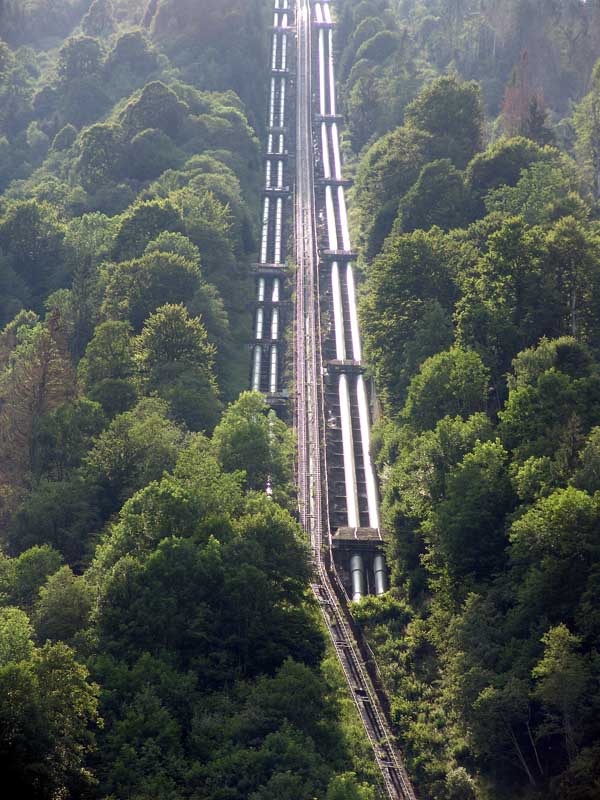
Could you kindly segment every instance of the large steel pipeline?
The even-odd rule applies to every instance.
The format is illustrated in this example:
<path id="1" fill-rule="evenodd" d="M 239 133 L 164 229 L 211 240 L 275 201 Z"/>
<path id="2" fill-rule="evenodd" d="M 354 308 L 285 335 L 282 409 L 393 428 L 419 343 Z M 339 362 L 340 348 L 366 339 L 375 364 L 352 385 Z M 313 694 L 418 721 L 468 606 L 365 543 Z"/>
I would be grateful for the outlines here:
<path id="1" fill-rule="evenodd" d="M 323 395 L 319 290 L 312 129 L 312 83 L 311 14 L 308 0 L 297 0 L 297 109 L 296 142 L 295 230 L 297 274 L 295 332 L 295 381 L 297 394 L 296 425 L 298 440 L 298 492 L 300 519 L 310 538 L 315 566 L 315 579 L 311 587 L 321 607 L 322 615 L 346 678 L 348 686 L 378 764 L 387 795 L 392 800 L 414 800 L 414 793 L 391 734 L 388 723 L 351 631 L 347 611 L 333 588 L 334 574 L 330 575 L 326 567 L 324 539 L 329 540 L 327 476 L 325 437 L 325 415 Z M 337 249 L 337 229 L 341 222 L 340 209 L 331 192 L 326 192 L 326 214 L 330 249 Z M 357 553 L 353 558 L 357 599 L 366 591 L 365 568 L 363 557 Z M 380 594 L 386 587 L 385 563 L 382 557 L 374 562 L 375 590 Z M 323 164 L 329 147 L 329 136 L 327 130 L 320 140 L 328 142 L 323 148 Z M 346 344 L 336 338 L 336 354 L 343 353 Z M 342 372 L 339 385 L 348 387 L 348 376 Z M 321 10 L 321 20 L 328 22 L 331 18 L 327 6 L 324 16 Z M 336 103 L 331 89 L 328 94 L 331 102 Z M 337 284 L 341 292 L 341 283 L 338 275 Z M 342 237 L 346 238 L 341 224 Z"/>
<path id="2" fill-rule="evenodd" d="M 285 31 L 289 25 L 288 0 L 276 0 L 274 8 L 271 59 L 271 75 L 268 109 L 268 134 L 265 169 L 265 190 L 284 191 L 284 129 L 286 113 L 286 82 L 288 35 Z M 278 277 L 268 278 L 271 291 L 267 294 L 267 278 L 259 274 L 256 285 L 256 307 L 250 385 L 253 390 L 277 393 L 280 387 L 278 342 L 281 334 L 279 305 L 280 301 L 280 281 Z M 272 197 L 264 193 L 259 258 L 259 265 L 283 264 L 283 195 Z"/>
<path id="3" fill-rule="evenodd" d="M 354 390 L 356 394 L 359 413 L 360 441 L 359 448 L 362 455 L 365 476 L 367 511 L 370 528 L 380 528 L 379 501 L 374 467 L 372 460 L 367 391 L 363 377 L 359 375 L 355 379 Z M 335 285 L 339 280 L 339 269 L 337 262 L 332 272 L 332 289 L 336 342 L 339 337 L 338 325 L 349 323 L 352 346 L 352 359 L 360 363 L 362 356 L 357 310 L 353 265 L 348 261 L 345 268 L 345 280 L 346 297 L 342 297 L 339 287 Z M 340 247 L 347 252 L 352 251 L 344 189 L 339 185 L 335 194 L 331 186 L 326 186 L 326 212 L 329 246 L 332 251 Z M 319 29 L 319 39 L 320 105 L 321 113 L 335 116 L 335 77 L 333 59 L 331 29 Z M 322 160 L 325 170 L 325 178 L 329 178 L 332 155 L 335 166 L 335 179 L 341 180 L 341 165 L 337 124 L 333 122 L 329 133 L 322 134 Z M 329 4 L 315 3 L 316 20 L 332 23 Z M 351 511 L 355 503 L 354 492 L 350 488 L 348 523 L 351 528 L 354 515 Z M 328 92 L 325 91 L 324 71 L 327 71 Z M 344 318 L 344 299 L 348 310 L 347 319 Z M 348 441 L 348 433 L 343 433 L 343 438 Z M 338 228 L 341 233 L 341 243 L 338 234 Z"/>

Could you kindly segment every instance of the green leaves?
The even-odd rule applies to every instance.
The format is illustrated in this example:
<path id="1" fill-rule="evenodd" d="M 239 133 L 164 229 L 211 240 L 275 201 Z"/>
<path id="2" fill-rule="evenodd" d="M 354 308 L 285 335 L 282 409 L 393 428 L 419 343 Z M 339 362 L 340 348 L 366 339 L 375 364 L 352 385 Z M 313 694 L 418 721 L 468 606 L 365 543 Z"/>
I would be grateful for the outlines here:
<path id="1" fill-rule="evenodd" d="M 403 414 L 409 423 L 417 430 L 433 428 L 440 419 L 446 416 L 460 416 L 464 419 L 477 412 L 485 409 L 489 388 L 489 373 L 477 353 L 470 351 L 465 351 L 455 347 L 448 351 L 438 353 L 425 361 L 419 372 L 411 381 Z"/>
<path id="2" fill-rule="evenodd" d="M 66 82 L 78 80 L 87 76 L 97 75 L 100 71 L 103 54 L 101 46 L 97 40 L 89 36 L 80 36 L 68 39 L 59 52 L 58 73 L 60 80 Z"/>
<path id="3" fill-rule="evenodd" d="M 531 673 L 536 681 L 536 695 L 541 701 L 546 711 L 548 721 L 545 728 L 545 734 L 551 734 L 554 728 L 564 736 L 566 750 L 570 760 L 576 758 L 579 735 L 578 725 L 581 714 L 586 704 L 586 693 L 591 677 L 589 660 L 578 652 L 581 641 L 569 631 L 566 625 L 562 624 L 548 630 L 541 639 L 544 646 L 544 654 Z"/>
<path id="4" fill-rule="evenodd" d="M 217 386 L 213 371 L 215 348 L 208 340 L 206 329 L 199 318 L 191 318 L 183 305 L 164 305 L 148 318 L 140 335 L 134 340 L 134 357 L 143 387 L 147 393 L 156 393 L 168 400 L 176 416 L 183 420 L 192 430 L 210 430 L 217 420 L 220 408 Z"/>
<path id="5" fill-rule="evenodd" d="M 58 218 L 57 213 L 47 204 L 31 200 L 9 203 L 0 219 L 0 247 L 8 260 L 8 264 L 18 278 L 23 281 L 25 292 L 18 297 L 23 304 L 31 304 L 40 311 L 46 296 L 64 280 L 64 264 L 66 253 L 64 244 L 65 234 L 65 226 Z"/>
<path id="6" fill-rule="evenodd" d="M 24 796 L 35 795 L 49 798 L 59 793 L 68 795 L 88 791 L 92 784 L 91 777 L 85 766 L 85 760 L 94 749 L 93 727 L 100 722 L 98 714 L 98 687 L 90 682 L 88 670 L 76 661 L 72 650 L 61 642 L 20 654 L 24 658 L 0 665 L 0 760 L 12 787 Z M 15 618 L 12 623 L 16 627 L 20 622 Z"/>
<path id="7" fill-rule="evenodd" d="M 32 638 L 33 630 L 26 613 L 17 608 L 5 607 L 0 610 L 0 669 L 11 663 L 16 663 L 27 660 L 33 654 L 33 643 Z"/>
<path id="8" fill-rule="evenodd" d="M 502 555 L 507 543 L 504 528 L 504 517 L 512 508 L 514 501 L 507 471 L 508 455 L 499 442 L 476 443 L 472 452 L 467 455 L 449 477 L 447 484 L 446 497 L 438 506 L 427 529 L 429 539 L 433 545 L 433 556 L 439 555 L 441 569 L 447 571 L 457 590 L 458 596 L 463 596 L 465 587 L 486 579 L 503 566 Z"/>
<path id="9" fill-rule="evenodd" d="M 292 476 L 290 470 L 293 445 L 289 430 L 275 414 L 269 413 L 264 397 L 256 393 L 244 392 L 237 401 L 228 407 L 214 433 L 213 442 L 217 457 L 226 471 L 233 471 L 244 465 L 246 476 L 246 486 L 250 489 L 264 491 L 269 481 L 272 485 L 277 497 L 282 500 L 290 493 Z"/>
<path id="10" fill-rule="evenodd" d="M 393 408 L 401 405 L 409 380 L 420 361 L 434 354 L 440 345 L 443 350 L 449 345 L 450 331 L 444 323 L 453 304 L 455 289 L 452 277 L 452 265 L 460 249 L 436 228 L 428 232 L 416 231 L 412 234 L 390 237 L 383 253 L 371 266 L 365 293 L 361 305 L 365 343 L 384 400 Z M 411 348 L 416 360 L 408 362 L 403 353 Z M 416 339 L 422 347 L 410 347 Z"/>
<path id="11" fill-rule="evenodd" d="M 449 158 L 459 169 L 463 169 L 482 147 L 482 134 L 483 116 L 477 84 L 463 82 L 456 76 L 451 75 L 437 78 L 422 89 L 419 95 L 406 109 L 406 117 L 408 124 L 431 135 L 429 155 L 432 160 L 436 158 Z"/>
<path id="12" fill-rule="evenodd" d="M 111 319 L 129 319 L 135 331 L 139 331 L 148 317 L 160 307 L 170 303 L 183 303 L 193 296 L 199 288 L 200 280 L 200 272 L 198 266 L 179 255 L 163 252 L 153 252 L 131 261 L 125 261 L 113 266 L 108 272 L 108 279 L 104 295 L 103 312 Z"/>

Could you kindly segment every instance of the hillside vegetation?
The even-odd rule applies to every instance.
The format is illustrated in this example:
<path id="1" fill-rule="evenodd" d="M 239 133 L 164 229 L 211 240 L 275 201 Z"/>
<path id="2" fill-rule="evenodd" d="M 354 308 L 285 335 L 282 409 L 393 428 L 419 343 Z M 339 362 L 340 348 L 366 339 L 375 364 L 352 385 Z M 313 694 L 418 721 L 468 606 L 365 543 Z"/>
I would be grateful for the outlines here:
<path id="1" fill-rule="evenodd" d="M 600 168 L 600 81 L 598 4 L 574 2 L 389 2 L 341 0 L 337 49 L 344 78 L 343 101 L 348 119 L 346 153 L 355 173 L 353 215 L 364 275 L 361 312 L 368 358 L 385 413 L 375 434 L 394 587 L 390 597 L 363 601 L 354 611 L 375 647 L 392 700 L 392 715 L 420 796 L 437 800 L 593 799 L 600 791 L 598 578 L 600 567 L 600 231 L 598 216 Z"/>
<path id="2" fill-rule="evenodd" d="M 244 392 L 249 372 L 251 261 L 255 252 L 261 164 L 259 140 L 265 109 L 269 9 L 265 3 L 108 0 L 4 0 L 0 5 L 0 757 L 4 790 L 19 800 L 314 800 L 374 800 L 373 768 L 308 594 L 308 548 L 293 517 L 293 439 L 286 425 L 269 413 L 262 396 Z"/>
<path id="3" fill-rule="evenodd" d="M 366 742 L 307 590 L 310 554 L 294 517 L 293 434 L 257 394 L 248 393 L 251 269 L 256 249 L 272 4 L 256 0 L 0 0 L 0 767 L 12 797 L 51 800 L 376 800 L 378 789 Z M 361 315 L 366 355 L 383 409 L 374 434 L 393 589 L 352 607 L 376 655 L 407 764 L 421 800 L 598 800 L 600 781 L 600 5 L 590 0 L 338 0 L 335 48 L 345 126 L 345 167 L 354 178 L 350 211 L 361 272 Z"/>

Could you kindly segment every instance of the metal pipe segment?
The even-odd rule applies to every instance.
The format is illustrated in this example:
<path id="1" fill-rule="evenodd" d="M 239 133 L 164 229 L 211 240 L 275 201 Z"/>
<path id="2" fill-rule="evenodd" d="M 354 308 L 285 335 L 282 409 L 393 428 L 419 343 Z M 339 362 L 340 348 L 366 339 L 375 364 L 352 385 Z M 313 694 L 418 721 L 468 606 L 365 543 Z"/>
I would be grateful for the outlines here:
<path id="1" fill-rule="evenodd" d="M 278 338 L 279 311 L 277 307 L 272 310 L 271 323 L 271 340 L 275 342 Z"/>
<path id="2" fill-rule="evenodd" d="M 334 251 L 338 249 L 338 240 L 336 226 L 335 213 L 333 199 L 332 187 L 327 185 L 325 190 L 326 200 L 326 214 L 329 249 Z"/>
<path id="3" fill-rule="evenodd" d="M 255 334 L 255 338 L 258 340 L 262 339 L 263 333 L 263 326 L 264 312 L 262 306 L 257 309 L 256 319 Z"/>
<path id="4" fill-rule="evenodd" d="M 356 472 L 351 414 L 350 396 L 347 375 L 341 374 L 339 378 L 339 393 L 344 469 L 348 522 L 348 526 L 357 529 L 360 525 L 360 517 L 356 478 Z"/>
<path id="5" fill-rule="evenodd" d="M 279 122 L 279 126 L 283 129 L 285 122 L 285 106 L 286 86 L 286 82 L 285 78 L 281 78 L 280 95 L 280 101 Z"/>
<path id="6" fill-rule="evenodd" d="M 335 116 L 336 113 L 335 79 L 334 71 L 333 60 L 332 35 L 332 30 L 327 30 L 329 46 L 329 73 L 330 95 L 330 113 Z"/>
<path id="7" fill-rule="evenodd" d="M 352 602 L 359 602 L 367 593 L 365 570 L 363 557 L 359 554 L 353 554 L 350 559 L 350 568 L 352 583 Z"/>
<path id="8" fill-rule="evenodd" d="M 343 186 L 337 186 L 338 191 L 337 192 L 338 206 L 342 236 L 343 248 L 349 252 L 351 249 L 351 243 L 348 222 L 344 190 Z"/>
<path id="9" fill-rule="evenodd" d="M 287 34 L 283 32 L 281 39 L 281 69 L 287 69 Z"/>
<path id="10" fill-rule="evenodd" d="M 262 236 L 261 245 L 261 263 L 267 263 L 268 238 L 269 214 L 270 212 L 270 197 L 264 197 L 263 214 Z"/>
<path id="11" fill-rule="evenodd" d="M 368 403 L 366 389 L 363 376 L 359 375 L 357 379 L 357 392 L 362 449 L 366 485 L 369 520 L 369 527 L 376 529 L 380 528 L 378 494 L 374 468 L 370 448 L 370 433 Z"/>
<path id="12" fill-rule="evenodd" d="M 272 70 L 276 69 L 277 64 L 278 46 L 278 39 L 277 34 L 273 35 L 272 58 Z"/>
<path id="13" fill-rule="evenodd" d="M 322 160 L 325 180 L 331 178 L 331 169 L 329 152 L 327 126 L 325 123 L 321 123 L 321 144 Z"/>
<path id="14" fill-rule="evenodd" d="M 255 391 L 260 391 L 262 358 L 262 347 L 257 344 L 254 348 L 252 389 Z"/>
<path id="15" fill-rule="evenodd" d="M 341 162 L 341 158 L 339 144 L 339 137 L 337 123 L 334 122 L 331 126 L 331 136 L 333 144 L 333 157 L 335 169 L 335 178 L 339 181 L 342 177 Z"/>
<path id="16" fill-rule="evenodd" d="M 269 110 L 269 127 L 274 127 L 275 100 L 275 80 L 274 76 L 271 80 L 270 105 Z"/>
<path id="17" fill-rule="evenodd" d="M 326 112 L 326 102 L 325 79 L 325 70 L 324 66 L 325 62 L 324 57 L 324 31 L 320 29 L 319 34 L 319 78 L 320 90 L 319 92 L 320 112 L 323 116 Z"/>
<path id="18" fill-rule="evenodd" d="M 337 262 L 333 262 L 331 272 L 333 305 L 334 311 L 334 324 L 336 347 L 336 359 L 341 360 L 346 360 L 346 351 L 344 331 L 344 321 L 339 266 Z"/>
<path id="19" fill-rule="evenodd" d="M 350 263 L 345 264 L 346 297 L 342 297 L 339 264 L 334 262 L 332 266 L 332 295 L 334 310 L 334 330 L 337 359 L 343 360 L 348 357 L 345 339 L 345 325 L 349 322 L 352 348 L 352 358 L 360 364 L 362 357 L 362 352 L 357 311 L 355 282 L 353 269 Z M 356 386 L 360 432 L 360 449 L 364 466 L 369 526 L 378 529 L 380 524 L 379 503 L 375 473 L 370 451 L 370 427 L 368 398 L 364 379 L 358 375 Z M 325 186 L 325 209 L 329 249 L 335 251 L 341 248 L 351 252 L 351 242 L 344 188 L 339 185 L 334 193 L 332 186 Z M 318 33 L 319 43 L 319 107 L 322 113 L 336 114 L 335 77 L 331 32 L 320 29 Z M 330 126 L 323 122 L 321 128 L 322 163 L 325 177 L 331 177 L 331 163 L 333 159 L 335 179 L 342 179 L 341 158 L 337 125 L 334 121 Z M 346 377 L 340 375 L 340 396 L 342 437 L 345 463 L 350 441 L 354 445 L 349 400 L 347 412 L 345 406 L 349 391 Z M 357 480 L 349 481 L 347 462 L 344 464 L 347 492 L 349 526 L 353 527 L 353 519 L 359 521 L 358 502 L 355 498 Z M 331 22 L 330 8 L 317 3 L 315 7 L 316 20 Z M 347 300 L 348 320 L 345 319 L 344 300 Z M 352 449 L 352 468 L 355 469 L 354 454 Z M 329 92 L 329 109 L 327 105 L 327 88 Z"/>
<path id="20" fill-rule="evenodd" d="M 374 556 L 373 563 L 375 590 L 375 594 L 379 596 L 383 595 L 388 589 L 387 567 L 386 566 L 385 557 L 379 553 Z"/>
<path id="21" fill-rule="evenodd" d="M 271 393 L 276 393 L 278 386 L 278 361 L 277 346 L 273 345 L 271 348 L 270 378 L 270 383 L 269 388 Z"/>
<path id="22" fill-rule="evenodd" d="M 277 198 L 276 207 L 275 236 L 275 248 L 274 263 L 279 264 L 281 263 L 282 244 L 282 224 L 283 202 L 282 197 Z"/>

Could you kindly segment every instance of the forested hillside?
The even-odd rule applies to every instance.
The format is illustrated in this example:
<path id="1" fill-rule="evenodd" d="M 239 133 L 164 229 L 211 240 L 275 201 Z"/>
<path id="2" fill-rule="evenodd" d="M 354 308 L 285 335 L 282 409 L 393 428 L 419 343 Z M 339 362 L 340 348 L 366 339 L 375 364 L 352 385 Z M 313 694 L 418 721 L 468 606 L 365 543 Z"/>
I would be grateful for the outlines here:
<path id="1" fill-rule="evenodd" d="M 600 66 L 600 5 L 590 2 L 434 2 L 371 0 L 339 0 L 337 50 L 345 80 L 342 98 L 348 121 L 345 154 L 355 173 L 352 211 L 363 271 L 361 310 L 369 362 L 384 411 L 375 434 L 394 587 L 389 597 L 364 600 L 354 611 L 375 648 L 391 698 L 393 719 L 420 797 L 434 800 L 528 798 L 592 800 L 600 794 L 599 588 L 600 564 Z"/>
<path id="2" fill-rule="evenodd" d="M 308 593 L 310 550 L 294 518 L 294 434 L 248 386 L 253 261 L 256 255 L 272 7 L 259 0 L 0 0 L 0 767 L 10 797 L 48 800 L 376 800 L 376 779 L 366 742 Z M 382 410 L 374 433 L 392 589 L 353 605 L 352 611 L 375 653 L 409 772 L 421 800 L 598 800 L 600 781 L 600 3 L 588 0 L 336 0 L 336 65 L 342 84 L 345 169 L 354 176 L 350 210 L 361 270 L 360 303 L 365 349 Z"/>
<path id="3" fill-rule="evenodd" d="M 270 9 L 260 1 L 1 0 L 0 13 L 0 763 L 6 796 L 25 799 L 196 800 L 373 800 L 373 771 L 335 663 L 327 653 L 316 609 L 307 597 L 308 548 L 293 517 L 293 439 L 285 424 L 272 416 L 261 396 L 243 392 L 249 372 L 251 260 L 255 258 Z"/>

